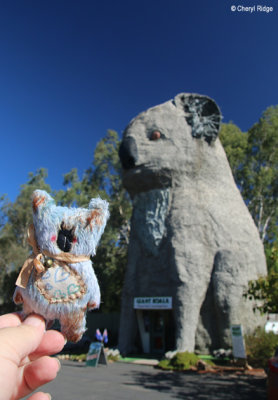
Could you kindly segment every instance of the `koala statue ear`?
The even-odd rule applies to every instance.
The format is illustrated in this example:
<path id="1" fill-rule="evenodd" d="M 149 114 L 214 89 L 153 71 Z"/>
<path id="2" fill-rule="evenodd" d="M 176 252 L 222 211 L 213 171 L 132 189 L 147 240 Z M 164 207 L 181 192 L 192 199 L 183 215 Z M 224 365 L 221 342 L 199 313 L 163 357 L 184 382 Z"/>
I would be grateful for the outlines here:
<path id="1" fill-rule="evenodd" d="M 195 94 L 182 93 L 177 95 L 174 99 L 173 104 L 178 108 L 183 111 L 188 124 L 192 127 L 192 136 L 195 138 L 204 138 L 205 141 L 210 144 L 217 138 L 219 132 L 221 120 L 222 116 L 219 108 L 213 100 L 206 96 Z"/>
<path id="2" fill-rule="evenodd" d="M 48 206 L 54 204 L 56 204 L 55 203 L 52 197 L 46 192 L 42 190 L 35 190 L 32 195 L 32 204 L 33 212 L 36 213 L 37 213 L 38 210 L 46 206 Z"/>

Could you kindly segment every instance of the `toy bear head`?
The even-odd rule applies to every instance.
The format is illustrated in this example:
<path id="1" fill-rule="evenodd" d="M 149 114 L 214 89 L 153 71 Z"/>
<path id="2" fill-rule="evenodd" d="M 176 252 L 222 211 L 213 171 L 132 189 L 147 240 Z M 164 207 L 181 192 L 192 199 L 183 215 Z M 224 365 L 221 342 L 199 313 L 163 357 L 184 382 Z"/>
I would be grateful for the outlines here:
<path id="1" fill-rule="evenodd" d="M 172 100 L 151 108 L 135 117 L 126 128 L 124 132 L 119 154 L 123 168 L 123 183 L 131 195 L 152 189 L 172 186 L 174 181 L 182 174 L 194 176 L 199 173 L 200 167 L 210 169 L 206 163 L 210 157 L 214 157 L 215 147 L 214 145 L 220 128 L 221 114 L 219 108 L 213 100 L 206 96 L 183 93 L 178 95 Z"/>
<path id="2" fill-rule="evenodd" d="M 95 254 L 97 245 L 104 230 L 109 215 L 108 206 L 108 202 L 99 198 L 92 199 L 89 204 L 88 209 L 80 208 L 73 208 L 57 206 L 54 200 L 47 192 L 40 190 L 35 190 L 32 196 L 33 219 L 35 230 L 35 236 L 39 247 L 41 251 L 46 250 L 55 255 L 59 254 L 63 252 L 78 255 L 90 256 Z"/>

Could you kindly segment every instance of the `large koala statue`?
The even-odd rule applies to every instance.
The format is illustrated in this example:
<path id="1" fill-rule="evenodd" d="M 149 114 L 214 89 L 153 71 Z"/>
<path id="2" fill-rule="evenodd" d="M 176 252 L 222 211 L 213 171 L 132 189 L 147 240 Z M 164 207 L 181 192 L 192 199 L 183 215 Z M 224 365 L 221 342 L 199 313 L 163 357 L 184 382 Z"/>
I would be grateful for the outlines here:
<path id="1" fill-rule="evenodd" d="M 175 327 L 175 349 L 193 351 L 197 346 L 201 351 L 230 346 L 230 325 L 240 323 L 247 332 L 262 322 L 261 317 L 253 312 L 251 301 L 244 299 L 242 295 L 248 281 L 267 274 L 263 246 L 254 223 L 235 183 L 224 151 L 218 137 L 221 119 L 220 110 L 214 101 L 207 96 L 183 93 L 165 103 L 149 109 L 132 120 L 125 130 L 119 153 L 123 169 L 123 182 L 133 201 L 133 210 L 127 269 L 123 292 L 119 342 L 120 351 L 125 354 L 133 350 L 137 324 L 133 303 L 134 297 L 147 296 L 172 296 Z"/>

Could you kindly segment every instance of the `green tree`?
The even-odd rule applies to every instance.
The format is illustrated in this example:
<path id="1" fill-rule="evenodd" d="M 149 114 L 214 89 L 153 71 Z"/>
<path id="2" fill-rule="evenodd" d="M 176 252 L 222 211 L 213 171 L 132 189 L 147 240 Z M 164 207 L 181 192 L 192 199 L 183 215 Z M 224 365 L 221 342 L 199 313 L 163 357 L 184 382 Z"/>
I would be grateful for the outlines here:
<path id="1" fill-rule="evenodd" d="M 27 241 L 27 230 L 29 225 L 32 221 L 32 217 L 30 201 L 32 192 L 36 189 L 43 189 L 51 192 L 51 187 L 44 182 L 48 174 L 45 169 L 39 169 L 36 174 L 30 173 L 28 182 L 21 186 L 21 190 L 14 203 L 9 201 L 3 196 L 0 209 L 0 219 L 2 223 L 0 227 L 0 298 L 2 305 L 2 311 L 10 310 L 13 308 L 11 299 L 14 288 L 15 278 L 20 268 L 23 264 L 29 252 L 29 247 Z"/>
<path id="2" fill-rule="evenodd" d="M 239 128 L 232 124 L 223 124 L 220 134 L 220 138 L 222 142 L 232 169 L 233 175 L 257 227 L 262 241 L 270 243 L 276 240 L 277 234 L 278 210 L 278 106 L 268 108 L 263 113 L 261 119 L 250 128 L 247 133 L 242 133 Z"/>
<path id="3" fill-rule="evenodd" d="M 242 192 L 245 199 L 248 199 L 248 207 L 255 222 L 258 228 L 262 241 L 271 242 L 276 239 L 277 235 L 278 203 L 278 106 L 274 107 L 269 107 L 263 114 L 259 121 L 248 131 L 248 144 L 244 175 L 245 177 L 245 184 Z"/>
<path id="4" fill-rule="evenodd" d="M 266 246 L 265 247 L 265 252 L 267 261 L 268 271 L 270 273 L 274 273 L 278 274 L 278 242 L 276 241 Z"/>
<path id="5" fill-rule="evenodd" d="M 259 310 L 262 313 L 278 313 L 278 246 L 276 241 L 274 244 L 269 244 L 265 245 L 265 251 L 268 269 L 268 277 L 261 277 L 255 281 L 251 281 L 248 283 L 248 287 L 244 295 L 247 299 L 247 297 L 256 301 L 255 309 Z"/>
<path id="6" fill-rule="evenodd" d="M 79 179 L 76 168 L 64 176 L 64 183 L 67 187 L 66 190 L 60 191 L 56 194 L 56 200 L 62 204 L 67 205 L 76 205 L 86 207 L 92 197 L 99 196 L 109 201 L 110 218 L 106 227 L 96 254 L 92 260 L 96 274 L 98 278 L 101 290 L 102 298 L 101 310 L 105 312 L 108 311 L 117 311 L 120 309 L 121 293 L 123 283 L 125 267 L 127 262 L 127 251 L 129 236 L 129 222 L 131 214 L 131 203 L 127 193 L 122 186 L 121 173 L 121 167 L 118 155 L 120 140 L 117 133 L 113 130 L 109 130 L 104 138 L 97 144 L 94 155 L 92 166 L 86 170 L 82 179 Z"/>
<path id="7" fill-rule="evenodd" d="M 104 138 L 97 144 L 94 156 L 93 167 L 87 170 L 84 179 L 86 187 L 98 188 L 101 196 L 108 199 L 110 206 L 110 219 L 105 230 L 97 253 L 93 260 L 94 268 L 99 279 L 102 295 L 102 311 L 118 311 L 120 308 L 121 294 L 124 277 L 125 268 L 127 263 L 127 251 L 129 236 L 129 222 L 131 214 L 131 203 L 129 197 L 122 184 L 121 173 L 121 167 L 118 154 L 120 143 L 120 139 L 115 131 L 109 130 Z"/>
<path id="8" fill-rule="evenodd" d="M 248 138 L 247 134 L 242 132 L 239 127 L 231 122 L 226 124 L 222 124 L 219 136 L 221 142 L 224 148 L 235 180 L 238 186 L 240 187 L 242 186 L 241 177 L 241 172 L 244 167 L 245 159 L 246 159 L 247 143 Z"/>
<path id="9" fill-rule="evenodd" d="M 248 283 L 248 287 L 244 296 L 245 297 L 250 299 L 254 299 L 256 302 L 253 310 L 259 310 L 262 314 L 267 313 L 278 313 L 278 274 L 271 271 L 266 278 L 262 277 L 255 281 L 251 281 Z"/>
<path id="10" fill-rule="evenodd" d="M 247 133 L 242 133 L 236 125 L 232 124 L 223 124 L 220 134 L 220 138 L 225 149 L 236 182 L 258 229 L 262 242 L 266 242 L 270 243 L 276 240 L 277 236 L 278 208 L 278 106 L 266 108 L 265 110 L 257 123 L 252 126 Z"/>
<path id="11" fill-rule="evenodd" d="M 278 106 L 266 108 L 258 122 L 251 127 L 247 133 L 242 133 L 234 124 L 224 124 L 220 133 L 220 137 L 228 157 L 235 180 L 247 205 L 249 210 L 258 229 L 261 239 L 264 244 L 267 263 L 269 273 L 267 277 L 262 277 L 256 281 L 250 281 L 245 296 L 257 300 L 257 304 L 256 308 L 263 312 L 278 312 L 278 240 L 277 236 L 278 216 Z"/>

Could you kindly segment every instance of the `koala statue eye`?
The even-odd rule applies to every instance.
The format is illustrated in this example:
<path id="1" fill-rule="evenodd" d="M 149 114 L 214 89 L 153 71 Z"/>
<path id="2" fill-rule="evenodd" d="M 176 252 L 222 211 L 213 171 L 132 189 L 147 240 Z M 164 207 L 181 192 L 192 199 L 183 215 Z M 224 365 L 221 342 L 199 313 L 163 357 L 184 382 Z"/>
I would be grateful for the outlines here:
<path id="1" fill-rule="evenodd" d="M 154 140 L 157 140 L 161 138 L 161 132 L 157 130 L 155 130 L 151 133 L 150 140 L 156 141 Z"/>

